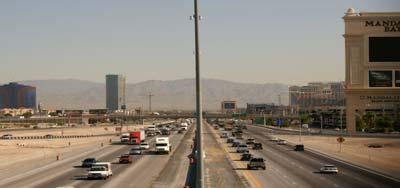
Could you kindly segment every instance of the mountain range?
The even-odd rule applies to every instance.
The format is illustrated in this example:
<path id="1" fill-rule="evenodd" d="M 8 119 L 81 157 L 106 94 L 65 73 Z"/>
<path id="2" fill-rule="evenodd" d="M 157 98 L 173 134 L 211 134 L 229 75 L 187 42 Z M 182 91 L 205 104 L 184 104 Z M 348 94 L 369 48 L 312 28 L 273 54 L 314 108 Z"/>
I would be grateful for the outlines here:
<path id="1" fill-rule="evenodd" d="M 43 109 L 82 109 L 105 108 L 105 84 L 81 80 L 66 79 L 64 80 L 38 80 L 20 81 L 19 83 L 37 87 L 37 101 L 41 104 Z M 139 107 L 143 107 L 146 111 L 148 108 L 148 95 L 150 92 L 154 95 L 152 98 L 152 110 L 195 110 L 195 79 L 181 79 L 179 80 L 171 80 L 167 81 L 151 80 L 132 84 L 126 83 L 126 101 L 128 109 L 133 109 Z M 214 79 L 202 79 L 202 97 L 204 110 L 219 110 L 222 101 L 227 100 L 233 100 L 237 101 L 238 107 L 245 107 L 247 103 L 273 103 L 278 104 L 280 99 L 282 104 L 288 104 L 288 86 L 283 84 L 273 83 L 260 84 L 240 83 Z"/>

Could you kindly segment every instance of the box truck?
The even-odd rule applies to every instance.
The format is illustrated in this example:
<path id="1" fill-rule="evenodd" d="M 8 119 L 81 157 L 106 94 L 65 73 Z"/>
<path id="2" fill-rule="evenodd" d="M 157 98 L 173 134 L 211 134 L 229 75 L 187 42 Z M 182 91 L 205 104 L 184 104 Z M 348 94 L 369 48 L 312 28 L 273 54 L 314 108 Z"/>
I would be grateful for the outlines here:
<path id="1" fill-rule="evenodd" d="M 136 131 L 130 132 L 129 143 L 130 144 L 139 144 L 145 140 L 145 131 L 143 130 L 139 130 L 141 131 Z"/>

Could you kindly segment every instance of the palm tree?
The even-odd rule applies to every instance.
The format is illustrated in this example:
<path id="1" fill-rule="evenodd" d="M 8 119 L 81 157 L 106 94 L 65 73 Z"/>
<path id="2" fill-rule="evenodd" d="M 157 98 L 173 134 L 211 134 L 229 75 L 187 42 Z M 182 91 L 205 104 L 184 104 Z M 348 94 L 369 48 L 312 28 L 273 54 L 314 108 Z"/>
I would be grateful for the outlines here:
<path id="1" fill-rule="evenodd" d="M 372 112 L 367 112 L 364 116 L 363 114 L 362 120 L 363 120 L 365 124 L 367 129 L 370 129 L 375 128 L 375 114 L 371 113 Z"/>

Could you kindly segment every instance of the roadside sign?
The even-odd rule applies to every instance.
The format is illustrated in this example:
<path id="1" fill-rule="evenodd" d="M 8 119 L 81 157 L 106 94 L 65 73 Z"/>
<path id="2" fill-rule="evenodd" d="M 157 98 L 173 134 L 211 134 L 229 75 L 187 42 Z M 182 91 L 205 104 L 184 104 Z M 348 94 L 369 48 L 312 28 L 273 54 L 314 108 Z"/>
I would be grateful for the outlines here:
<path id="1" fill-rule="evenodd" d="M 337 142 L 342 143 L 346 140 L 342 137 L 338 137 L 337 140 Z"/>
<path id="2" fill-rule="evenodd" d="M 278 126 L 282 126 L 284 122 L 283 119 L 278 119 L 277 118 L 276 123 Z"/>

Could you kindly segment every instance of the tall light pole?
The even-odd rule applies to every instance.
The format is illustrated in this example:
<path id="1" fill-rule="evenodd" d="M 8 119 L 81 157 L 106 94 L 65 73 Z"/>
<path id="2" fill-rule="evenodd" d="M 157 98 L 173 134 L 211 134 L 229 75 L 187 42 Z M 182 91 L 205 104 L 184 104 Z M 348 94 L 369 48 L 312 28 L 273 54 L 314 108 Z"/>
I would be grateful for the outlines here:
<path id="1" fill-rule="evenodd" d="M 199 188 L 203 188 L 204 186 L 204 176 L 203 171 L 204 167 L 203 160 L 202 137 L 202 111 L 201 94 L 201 90 L 200 67 L 200 56 L 199 47 L 200 49 L 199 40 L 199 20 L 200 16 L 199 15 L 198 0 L 194 0 L 194 18 L 195 40 L 195 61 L 196 83 L 196 110 L 197 114 L 196 127 L 196 143 L 197 153 L 196 160 L 197 158 L 196 175 L 197 173 L 196 182 L 196 187 Z"/>

